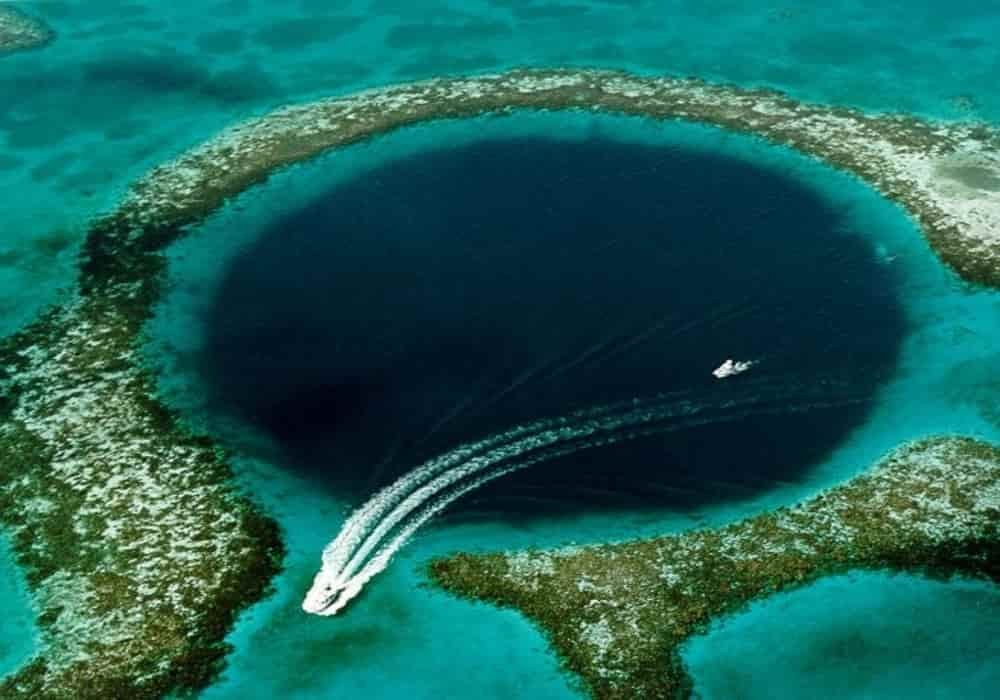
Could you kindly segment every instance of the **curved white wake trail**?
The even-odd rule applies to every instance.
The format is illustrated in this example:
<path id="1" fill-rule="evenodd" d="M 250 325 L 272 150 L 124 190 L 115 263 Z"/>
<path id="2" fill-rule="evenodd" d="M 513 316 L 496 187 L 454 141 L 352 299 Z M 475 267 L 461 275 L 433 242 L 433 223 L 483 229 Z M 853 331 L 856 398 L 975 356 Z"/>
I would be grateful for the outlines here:
<path id="1" fill-rule="evenodd" d="M 470 457 L 454 468 L 439 474 L 414 490 L 386 515 L 366 537 L 341 570 L 341 577 L 351 577 L 358 567 L 399 523 L 426 502 L 458 482 L 474 474 L 482 472 L 497 464 L 558 443 L 588 437 L 596 433 L 614 431 L 632 423 L 659 420 L 670 416 L 661 416 L 647 408 L 626 413 L 617 420 L 603 420 L 599 417 L 590 417 L 579 423 L 566 425 L 563 421 L 554 421 L 557 427 L 532 431 L 526 437 L 504 433 L 508 438 L 492 449 Z M 345 558 L 342 552 L 331 560 L 341 561 Z"/>
<path id="2" fill-rule="evenodd" d="M 323 567 L 342 568 L 347 565 L 350 554 L 372 530 L 409 495 L 437 476 L 483 453 L 515 440 L 564 425 L 573 419 L 594 418 L 620 410 L 623 404 L 611 404 L 581 411 L 568 417 L 543 419 L 502 432 L 479 441 L 460 446 L 427 462 L 376 493 L 360 508 L 351 514 L 338 535 L 325 549 L 323 555 Z M 680 393 L 657 397 L 658 402 L 669 400 L 677 403 Z"/>
<path id="3" fill-rule="evenodd" d="M 424 523 L 461 496 L 502 475 L 557 456 L 647 435 L 671 431 L 711 422 L 732 421 L 751 414 L 782 413 L 860 401 L 865 399 L 842 399 L 834 401 L 810 401 L 768 406 L 775 396 L 764 398 L 759 396 L 748 400 L 729 400 L 710 405 L 694 406 L 690 401 L 658 400 L 600 407 L 565 418 L 542 420 L 457 449 L 427 463 L 383 490 L 351 517 L 335 540 L 324 550 L 322 567 L 302 607 L 308 612 L 324 615 L 334 615 L 359 593 L 367 582 L 386 567 L 393 556 Z M 384 541 L 402 523 L 402 527 L 392 540 Z M 685 419 L 663 425 L 663 421 L 679 417 Z M 622 411 L 625 405 L 640 407 Z M 720 417 L 717 410 L 728 411 Z"/>
<path id="4" fill-rule="evenodd" d="M 678 425 L 651 427 L 588 440 L 583 443 L 575 442 L 570 446 L 548 450 L 519 462 L 510 464 L 478 476 L 450 491 L 418 512 L 405 525 L 390 542 L 379 548 L 375 555 L 356 574 L 349 576 L 338 596 L 325 608 L 313 613 L 324 616 L 333 616 L 345 607 L 355 597 L 372 578 L 387 568 L 393 556 L 406 545 L 418 529 L 456 500 L 494 479 L 549 459 L 580 450 L 597 447 L 621 441 L 668 431 L 682 429 L 708 420 L 688 422 Z"/>
<path id="5" fill-rule="evenodd" d="M 558 429 L 566 420 L 550 419 L 529 424 L 453 450 L 424 464 L 379 492 L 348 519 L 337 538 L 323 551 L 323 568 L 338 568 L 348 576 L 352 573 L 359 557 L 363 558 L 375 547 L 380 539 L 406 515 L 440 490 L 482 466 L 488 466 L 509 456 L 506 446 L 530 446 L 535 435 L 557 439 Z"/>
<path id="6" fill-rule="evenodd" d="M 477 453 L 488 449 L 510 437 L 507 432 L 482 441 L 462 446 L 428 462 L 407 475 L 379 491 L 348 518 L 337 537 L 324 549 L 323 558 L 324 566 L 344 566 L 347 562 L 343 555 L 352 550 L 377 522 L 381 521 L 405 496 L 441 472 L 463 462 Z"/>

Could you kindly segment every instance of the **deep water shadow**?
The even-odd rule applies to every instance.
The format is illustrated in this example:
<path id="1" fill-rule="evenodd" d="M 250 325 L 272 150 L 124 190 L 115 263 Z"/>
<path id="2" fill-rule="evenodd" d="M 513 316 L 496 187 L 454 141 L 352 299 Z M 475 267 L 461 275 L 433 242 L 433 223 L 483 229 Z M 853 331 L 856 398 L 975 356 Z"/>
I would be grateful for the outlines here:
<path id="1" fill-rule="evenodd" d="M 579 408 L 670 392 L 710 417 L 706 424 L 553 460 L 498 480 L 459 505 L 459 513 L 504 512 L 526 515 L 607 506 L 694 506 L 753 495 L 780 482 L 799 479 L 864 419 L 869 399 L 893 370 L 905 328 L 892 267 L 881 263 L 871 244 L 814 191 L 793 179 L 736 158 L 671 146 L 648 146 L 594 137 L 585 141 L 505 139 L 431 151 L 387 164 L 328 192 L 308 207 L 285 215 L 234 261 L 211 307 L 200 369 L 214 407 L 271 436 L 287 455 L 289 466 L 356 501 L 420 462 L 463 443 L 540 417 L 564 415 Z M 755 397 L 775 409 L 732 420 L 711 421 L 712 412 L 729 400 Z M 760 361 L 750 374 L 719 382 L 710 371 L 729 356 Z M 827 388 L 817 389 L 819 377 L 837 377 Z"/>

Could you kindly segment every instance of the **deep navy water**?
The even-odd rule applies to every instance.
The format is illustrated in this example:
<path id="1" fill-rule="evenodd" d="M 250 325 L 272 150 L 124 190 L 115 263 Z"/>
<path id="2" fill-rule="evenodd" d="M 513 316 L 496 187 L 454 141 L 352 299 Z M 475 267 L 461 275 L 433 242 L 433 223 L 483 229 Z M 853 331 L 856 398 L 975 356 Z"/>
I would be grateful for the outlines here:
<path id="1" fill-rule="evenodd" d="M 508 477 L 476 496 L 482 507 L 508 506 L 549 509 L 558 501 L 621 503 L 626 495 L 680 505 L 727 498 L 799 476 L 863 418 L 877 386 L 893 369 L 905 327 L 892 268 L 881 263 L 870 245 L 829 204 L 794 180 L 730 157 L 674 146 L 637 144 L 596 137 L 583 141 L 496 139 L 410 156 L 329 190 L 307 206 L 281 217 L 234 260 L 213 301 L 202 372 L 217 401 L 271 436 L 301 468 L 330 483 L 336 493 L 362 498 L 385 481 L 448 449 L 537 418 L 665 392 L 696 405 L 758 395 L 777 413 L 718 423 L 573 455 Z M 748 374 L 720 382 L 710 372 L 727 357 L 758 361 Z M 806 391 L 827 377 L 834 380 L 817 395 Z"/>
<path id="2" fill-rule="evenodd" d="M 423 586 L 426 561 L 443 553 L 625 539 L 720 523 L 799 500 L 856 474 L 902 441 L 951 432 L 1000 441 L 1000 297 L 961 283 L 936 260 L 909 219 L 863 184 L 782 149 L 690 125 L 658 127 L 605 117 L 560 114 L 414 128 L 286 171 L 243 196 L 170 249 L 170 292 L 150 326 L 148 351 L 166 400 L 229 447 L 241 486 L 280 523 L 290 552 L 273 596 L 248 611 L 231 635 L 229 667 L 204 698 L 576 698 L 538 631 L 517 614 L 460 601 Z M 595 66 L 779 89 L 800 100 L 997 123 L 1000 11 L 982 0 L 794 3 L 723 0 L 298 0 L 50 1 L 18 4 L 52 24 L 59 36 L 42 50 L 4 56 L 0 66 L 0 329 L 12 332 L 71 287 L 78 246 L 92 216 L 113 207 L 130 181 L 225 126 L 280 105 L 394 82 L 525 66 Z M 992 698 L 996 686 L 997 588 L 860 574 L 763 602 L 692 644 L 687 660 L 704 697 L 816 697 L 834 687 L 844 697 Z M 298 609 L 325 544 L 368 491 L 441 447 L 538 415 L 563 414 L 571 405 L 666 391 L 704 406 L 750 396 L 869 397 L 839 408 L 727 421 L 589 452 L 504 477 L 422 532 L 341 618 L 318 621 Z M 0 550 L 6 576 L 0 671 L 13 670 L 39 648 L 29 594 L 8 552 Z M 728 355 L 761 361 L 748 375 L 717 384 L 707 373 Z M 460 232 L 450 219 L 433 224 L 432 200 L 447 203 L 439 215 L 469 220 L 474 206 L 488 213 Z M 459 162 L 478 177 L 455 178 Z M 492 167 L 516 159 L 533 167 Z"/>
<path id="3" fill-rule="evenodd" d="M 170 250 L 170 290 L 150 326 L 147 350 L 165 400 L 230 447 L 242 483 L 280 520 L 290 550 L 275 596 L 250 610 L 230 638 L 236 649 L 223 681 L 204 692 L 205 698 L 298 697 L 368 694 L 374 697 L 575 697 L 538 632 L 516 613 L 460 601 L 423 585 L 426 561 L 445 553 L 620 540 L 721 523 L 792 502 L 855 475 L 902 441 L 948 431 L 993 438 L 989 382 L 1000 313 L 995 294 L 968 289 L 935 259 L 909 219 L 862 183 L 787 150 L 704 127 L 569 112 L 489 117 L 406 129 L 281 172 L 210 218 Z M 696 427 L 681 410 L 656 436 L 585 451 L 509 474 L 465 498 L 420 532 L 339 616 L 330 620 L 305 617 L 299 608 L 326 545 L 349 513 L 389 480 L 456 444 L 579 407 L 653 396 L 699 411 L 708 423 Z M 757 698 L 802 687 L 801 668 L 843 633 L 830 606 L 811 618 L 811 644 L 789 645 L 788 672 L 747 688 Z M 755 638 L 737 618 L 726 678 L 770 663 L 767 635 Z M 893 615 L 900 643 L 873 664 L 913 676 L 910 623 Z M 747 374 L 717 382 L 710 371 L 728 356 L 759 361 Z M 950 634 L 986 640 L 992 628 L 955 615 Z M 706 694 L 720 685 L 697 659 L 686 657 Z M 880 580 L 864 579 L 852 593 L 861 601 L 881 594 Z M 979 664 L 960 648 L 942 663 Z M 837 679 L 854 684 L 849 650 Z M 753 409 L 737 415 L 724 404 L 749 400 Z M 935 671 L 924 684 L 950 683 Z M 874 623 L 858 634 L 881 634 Z"/>

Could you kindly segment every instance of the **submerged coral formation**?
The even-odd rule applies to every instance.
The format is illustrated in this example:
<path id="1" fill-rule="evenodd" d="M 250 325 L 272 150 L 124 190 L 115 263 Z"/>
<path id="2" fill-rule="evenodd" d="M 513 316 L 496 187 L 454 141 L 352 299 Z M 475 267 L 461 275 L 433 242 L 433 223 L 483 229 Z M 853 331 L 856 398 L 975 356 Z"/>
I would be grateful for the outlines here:
<path id="1" fill-rule="evenodd" d="M 976 123 L 938 123 L 898 115 L 870 115 L 848 109 L 802 104 L 776 92 L 707 84 L 697 80 L 640 77 L 613 71 L 577 70 L 528 70 L 464 79 L 442 79 L 372 90 L 351 96 L 285 108 L 234 127 L 153 172 L 136 187 L 117 215 L 116 226 L 91 239 L 93 251 L 131 237 L 131 231 L 156 221 L 182 225 L 192 222 L 279 167 L 303 160 L 321 152 L 419 122 L 525 109 L 575 109 L 611 112 L 657 119 L 684 119 L 753 134 L 796 149 L 860 176 L 888 197 L 902 204 L 917 219 L 935 251 L 965 279 L 1000 287 L 1000 193 L 993 183 L 1000 174 L 1000 131 Z M 121 259 L 117 270 L 126 276 L 132 257 Z"/>
<path id="2" fill-rule="evenodd" d="M 70 298 L 0 347 L 0 518 L 14 533 L 15 553 L 28 570 L 40 613 L 44 645 L 37 659 L 0 686 L 0 696 L 151 697 L 205 683 L 220 665 L 224 636 L 238 611 L 262 595 L 279 564 L 281 548 L 276 526 L 234 490 L 229 469 L 211 440 L 190 435 L 154 395 L 152 377 L 140 364 L 141 330 L 163 288 L 166 247 L 189 227 L 276 168 L 416 122 L 520 109 L 604 110 L 659 119 L 688 119 L 752 133 L 804 151 L 858 174 L 914 213 L 937 252 L 967 279 L 1000 285 L 1000 200 L 996 132 L 974 124 L 943 124 L 801 104 L 776 93 L 598 71 L 546 70 L 409 84 L 288 108 L 232 128 L 139 181 L 114 212 L 93 223 L 84 248 L 79 285 Z M 635 603 L 643 618 L 617 617 L 600 604 L 572 611 L 552 636 L 595 689 L 619 694 L 622 672 L 650 694 L 682 686 L 683 673 L 630 665 L 636 659 L 670 660 L 672 640 L 684 637 L 711 615 L 755 595 L 838 566 L 932 563 L 968 571 L 992 563 L 974 557 L 973 541 L 991 536 L 985 523 L 996 516 L 996 454 L 970 443 L 932 443 L 902 454 L 875 473 L 810 506 L 761 518 L 728 530 L 558 556 L 526 555 L 522 586 L 558 580 L 593 559 L 593 576 L 572 578 L 580 603 L 592 586 L 616 586 L 593 599 Z M 512 558 L 459 558 L 437 567 L 438 576 L 454 588 L 519 605 L 539 620 L 548 620 L 563 604 L 547 598 L 502 598 L 489 582 L 508 581 Z M 617 552 L 621 584 L 601 581 L 604 552 Z M 659 619 L 668 624 L 666 637 L 642 639 L 632 633 Z M 885 531 L 908 537 L 887 541 Z M 904 519 L 887 523 L 887 511 Z"/>
<path id="3" fill-rule="evenodd" d="M 149 378 L 136 359 L 137 320 L 117 310 L 115 296 L 76 298 L 3 345 L 0 445 L 0 520 L 11 530 L 18 559 L 25 568 L 39 608 L 43 648 L 40 656 L 0 686 L 1 697 L 158 697 L 177 687 L 199 687 L 210 678 L 227 650 L 221 640 L 241 608 L 261 596 L 280 563 L 281 545 L 275 524 L 254 511 L 232 486 L 228 469 L 210 442 L 184 433 L 151 397 Z"/>
<path id="4" fill-rule="evenodd" d="M 0 54 L 42 46 L 54 38 L 54 32 L 40 20 L 29 16 L 8 5 L 0 4 Z"/>
<path id="5" fill-rule="evenodd" d="M 871 471 L 798 506 L 767 513 L 721 528 L 613 545 L 489 555 L 460 554 L 431 564 L 434 580 L 454 593 L 517 608 L 542 626 L 570 670 L 578 673 L 595 698 L 686 698 L 692 686 L 679 656 L 680 645 L 717 616 L 737 609 L 748 601 L 807 583 L 823 575 L 861 568 L 921 571 L 944 575 L 958 573 L 1000 581 L 1000 449 L 966 439 L 931 439 L 899 449 Z"/>

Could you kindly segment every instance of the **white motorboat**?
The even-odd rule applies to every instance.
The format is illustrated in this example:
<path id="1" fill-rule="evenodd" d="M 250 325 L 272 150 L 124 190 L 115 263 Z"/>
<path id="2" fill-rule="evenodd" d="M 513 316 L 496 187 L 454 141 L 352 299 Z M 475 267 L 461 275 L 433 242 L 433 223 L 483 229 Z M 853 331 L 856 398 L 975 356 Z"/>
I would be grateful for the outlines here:
<path id="1" fill-rule="evenodd" d="M 711 373 L 718 379 L 723 379 L 740 374 L 748 370 L 756 364 L 754 361 L 736 361 L 732 359 L 728 359 Z"/>

